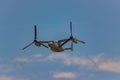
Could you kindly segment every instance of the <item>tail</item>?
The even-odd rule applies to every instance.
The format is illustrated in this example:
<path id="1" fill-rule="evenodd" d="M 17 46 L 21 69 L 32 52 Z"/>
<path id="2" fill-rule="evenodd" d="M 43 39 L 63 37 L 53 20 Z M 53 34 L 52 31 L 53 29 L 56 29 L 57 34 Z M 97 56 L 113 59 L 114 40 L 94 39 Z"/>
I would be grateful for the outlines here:
<path id="1" fill-rule="evenodd" d="M 70 48 L 72 52 L 73 50 L 73 42 L 71 42 L 71 48 Z"/>
<path id="2" fill-rule="evenodd" d="M 68 48 L 64 48 L 64 50 L 69 50 L 73 51 L 73 42 L 71 42 L 71 46 Z"/>

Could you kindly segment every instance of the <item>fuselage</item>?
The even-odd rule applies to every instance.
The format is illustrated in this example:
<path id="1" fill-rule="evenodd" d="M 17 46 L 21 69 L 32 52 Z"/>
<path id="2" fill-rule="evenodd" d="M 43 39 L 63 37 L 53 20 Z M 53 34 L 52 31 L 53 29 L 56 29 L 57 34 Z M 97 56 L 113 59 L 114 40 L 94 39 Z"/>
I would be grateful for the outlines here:
<path id="1" fill-rule="evenodd" d="M 59 47 L 58 42 L 50 42 L 52 43 L 48 43 L 48 45 L 53 52 L 63 52 L 64 50 L 64 48 L 63 47 Z"/>

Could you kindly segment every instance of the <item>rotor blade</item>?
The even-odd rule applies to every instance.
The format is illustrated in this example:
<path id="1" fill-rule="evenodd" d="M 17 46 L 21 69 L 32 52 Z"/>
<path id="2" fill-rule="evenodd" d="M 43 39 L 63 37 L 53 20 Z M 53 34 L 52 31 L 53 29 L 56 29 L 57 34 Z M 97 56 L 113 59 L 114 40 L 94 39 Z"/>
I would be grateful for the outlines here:
<path id="1" fill-rule="evenodd" d="M 72 37 L 72 21 L 70 21 L 70 33 Z"/>
<path id="2" fill-rule="evenodd" d="M 72 21 L 70 21 L 70 34 L 71 34 L 69 39 L 68 39 L 59 46 L 60 47 L 61 47 L 73 38 L 72 35 Z"/>
<path id="3" fill-rule="evenodd" d="M 34 26 L 34 40 L 38 39 L 37 38 L 37 28 L 35 24 Z"/>
<path id="4" fill-rule="evenodd" d="M 60 47 L 61 47 L 69 41 L 72 39 L 70 38 L 68 39 L 59 46 Z"/>
<path id="5" fill-rule="evenodd" d="M 34 41 L 36 46 L 40 46 L 41 45 L 47 48 L 49 47 L 45 45 L 40 41 L 36 41 L 38 40 Z"/>
<path id="6" fill-rule="evenodd" d="M 80 40 L 76 40 L 79 41 L 81 43 L 85 44 L 86 42 Z"/>
<path id="7" fill-rule="evenodd" d="M 41 45 L 47 48 L 49 47 L 41 43 Z"/>
<path id="8" fill-rule="evenodd" d="M 35 42 L 33 42 L 23 48 L 21 49 L 23 50 L 27 48 L 33 44 Z"/>

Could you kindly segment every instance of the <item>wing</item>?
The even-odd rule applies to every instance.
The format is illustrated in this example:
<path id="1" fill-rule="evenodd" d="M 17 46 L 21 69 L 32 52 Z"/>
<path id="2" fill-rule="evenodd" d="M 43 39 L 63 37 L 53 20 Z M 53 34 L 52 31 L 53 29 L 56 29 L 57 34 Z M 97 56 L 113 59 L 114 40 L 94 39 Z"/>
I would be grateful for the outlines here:
<path id="1" fill-rule="evenodd" d="M 68 40 L 69 39 L 61 39 L 63 40 L 58 40 L 59 43 L 62 43 Z"/>
<path id="2" fill-rule="evenodd" d="M 60 42 L 60 43 L 65 41 L 69 39 L 62 39 L 60 40 L 55 40 L 43 41 L 39 40 L 41 41 L 36 41 L 42 43 L 47 43 L 56 41 Z"/>
<path id="3" fill-rule="evenodd" d="M 60 40 L 56 40 L 44 41 L 36 41 L 42 43 L 47 43 L 51 42 L 58 41 L 58 43 L 62 43 L 66 41 L 67 40 L 69 39 L 62 39 Z"/>
<path id="4" fill-rule="evenodd" d="M 54 42 L 52 40 L 50 41 L 36 41 L 41 43 L 45 43 Z"/>

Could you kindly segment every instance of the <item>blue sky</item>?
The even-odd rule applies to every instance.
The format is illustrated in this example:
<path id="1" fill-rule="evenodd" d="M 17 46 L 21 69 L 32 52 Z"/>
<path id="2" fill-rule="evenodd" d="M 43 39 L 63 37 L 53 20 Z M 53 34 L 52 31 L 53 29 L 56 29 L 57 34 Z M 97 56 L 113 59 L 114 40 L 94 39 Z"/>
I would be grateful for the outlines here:
<path id="1" fill-rule="evenodd" d="M 0 0 L 0 38 L 1 36 L 0 43 L 1 41 L 0 48 L 0 80 L 57 80 L 112 80 L 120 80 L 120 52 L 120 35 L 119 37 L 120 31 L 120 9 L 119 11 L 120 5 L 120 0 L 33 0 Z M 79 39 L 85 41 L 86 43 L 85 45 L 81 44 L 74 44 L 74 52 L 67 51 L 60 53 L 54 53 L 48 49 L 42 47 L 38 48 L 33 45 L 24 51 L 20 50 L 26 45 L 33 41 L 33 28 L 36 23 L 38 30 L 38 38 L 41 40 L 56 40 L 63 39 L 69 36 L 69 22 L 72 21 L 73 23 L 73 35 Z M 65 45 L 68 46 L 70 45 Z"/>

